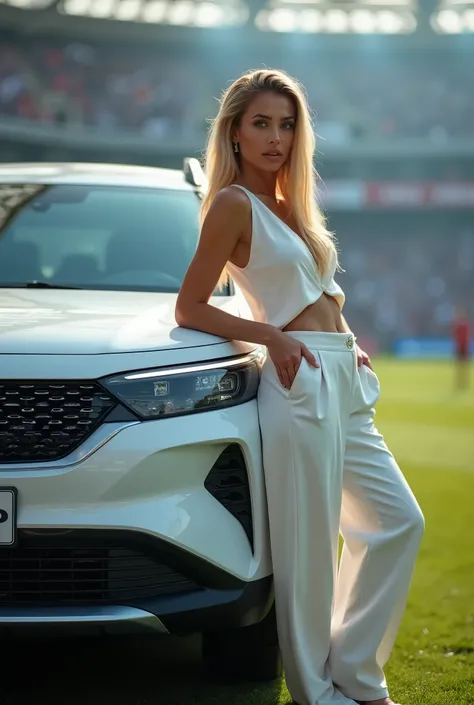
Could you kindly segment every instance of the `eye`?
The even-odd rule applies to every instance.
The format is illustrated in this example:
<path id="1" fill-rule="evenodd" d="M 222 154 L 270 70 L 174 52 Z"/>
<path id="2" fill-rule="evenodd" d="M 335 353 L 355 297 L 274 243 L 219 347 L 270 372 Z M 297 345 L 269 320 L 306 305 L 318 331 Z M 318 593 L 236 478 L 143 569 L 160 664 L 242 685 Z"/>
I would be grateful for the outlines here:
<path id="1" fill-rule="evenodd" d="M 266 121 L 262 120 L 259 120 L 255 122 L 254 125 L 258 127 L 267 125 L 266 124 Z"/>
<path id="2" fill-rule="evenodd" d="M 288 129 L 293 130 L 295 127 L 295 123 L 293 122 L 287 122 L 289 123 L 285 123 L 281 126 L 284 127 L 286 129 Z"/>

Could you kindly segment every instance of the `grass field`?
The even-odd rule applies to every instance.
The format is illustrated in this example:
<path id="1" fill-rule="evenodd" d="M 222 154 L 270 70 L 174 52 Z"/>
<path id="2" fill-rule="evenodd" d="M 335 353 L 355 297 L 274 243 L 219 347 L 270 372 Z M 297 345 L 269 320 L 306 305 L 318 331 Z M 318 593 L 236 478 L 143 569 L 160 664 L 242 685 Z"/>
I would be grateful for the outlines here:
<path id="1" fill-rule="evenodd" d="M 472 370 L 472 390 L 464 392 L 454 392 L 451 363 L 408 362 L 380 359 L 374 365 L 381 381 L 382 391 L 376 422 L 397 458 L 423 509 L 426 520 L 426 531 L 403 624 L 391 659 L 386 669 L 392 696 L 403 705 L 474 705 L 474 366 Z M 173 640 L 168 637 L 163 640 L 141 638 L 131 642 L 121 640 L 44 644 L 3 642 L 2 673 L 8 674 L 0 684 L 0 705 L 187 705 L 287 705 L 291 700 L 282 680 L 260 687 L 246 683 L 225 687 L 211 682 L 206 678 L 199 656 L 199 640 Z"/>
<path id="2" fill-rule="evenodd" d="M 426 521 L 426 531 L 403 624 L 393 653 L 386 670 L 392 697 L 404 705 L 474 705 L 474 365 L 472 371 L 472 389 L 464 392 L 454 391 L 452 363 L 448 362 L 401 362 L 389 359 L 380 359 L 373 364 L 381 381 L 382 393 L 375 422 L 397 458 L 423 509 Z M 232 705 L 283 705 L 291 701 L 283 682 L 259 690 L 252 687 L 209 691 L 207 696 L 179 701 L 191 705 L 225 704 Z"/>
<path id="3" fill-rule="evenodd" d="M 474 705 L 474 537 L 472 526 L 474 491 L 474 367 L 472 371 L 472 389 L 460 393 L 453 390 L 452 367 L 450 363 L 417 362 L 398 362 L 381 359 L 375 366 L 383 387 L 376 421 L 388 444 L 396 456 L 424 511 L 426 522 L 426 531 L 403 624 L 391 659 L 386 670 L 393 694 L 403 705 Z"/>

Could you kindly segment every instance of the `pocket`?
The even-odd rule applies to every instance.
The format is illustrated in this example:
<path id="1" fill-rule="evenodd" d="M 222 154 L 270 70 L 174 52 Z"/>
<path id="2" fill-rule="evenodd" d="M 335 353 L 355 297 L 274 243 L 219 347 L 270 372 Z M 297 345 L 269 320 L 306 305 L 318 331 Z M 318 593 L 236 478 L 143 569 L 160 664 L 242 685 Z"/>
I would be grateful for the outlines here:
<path id="1" fill-rule="evenodd" d="M 369 367 L 367 365 L 363 365 L 370 377 L 371 375 L 380 387 L 380 383 L 377 375 L 374 370 L 373 370 Z"/>
<path id="2" fill-rule="evenodd" d="M 287 390 L 290 395 L 293 392 L 295 388 L 298 384 L 300 377 L 302 376 L 304 365 L 309 365 L 305 357 L 302 357 L 298 369 L 294 378 L 291 386 L 289 390 Z"/>
<path id="3" fill-rule="evenodd" d="M 359 370 L 360 384 L 364 401 L 368 405 L 373 405 L 378 399 L 380 395 L 380 385 L 379 380 L 375 372 L 366 365 L 362 365 Z"/>
<path id="4" fill-rule="evenodd" d="M 301 357 L 301 362 L 292 384 L 291 388 L 287 390 L 289 395 L 300 393 L 306 393 L 311 385 L 311 383 L 317 374 L 321 372 L 321 361 L 318 354 L 316 352 L 312 351 L 316 359 L 316 361 L 319 367 L 315 367 L 307 361 L 305 357 Z"/>

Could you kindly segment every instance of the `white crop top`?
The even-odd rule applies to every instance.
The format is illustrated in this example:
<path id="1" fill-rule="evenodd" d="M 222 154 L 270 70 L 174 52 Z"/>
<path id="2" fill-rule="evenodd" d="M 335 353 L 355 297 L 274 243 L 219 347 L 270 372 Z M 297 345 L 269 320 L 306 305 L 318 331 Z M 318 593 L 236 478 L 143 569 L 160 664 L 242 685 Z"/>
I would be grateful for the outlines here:
<path id="1" fill-rule="evenodd" d="M 316 301 L 325 293 L 335 298 L 342 310 L 346 295 L 334 280 L 336 264 L 334 255 L 325 276 L 321 277 L 315 260 L 304 241 L 254 194 L 242 186 L 233 184 L 245 192 L 250 200 L 252 211 L 252 236 L 250 258 L 246 266 L 241 268 L 229 262 L 227 266 L 230 274 L 242 292 L 251 310 L 254 320 L 271 324 L 282 329 L 308 306 Z"/>

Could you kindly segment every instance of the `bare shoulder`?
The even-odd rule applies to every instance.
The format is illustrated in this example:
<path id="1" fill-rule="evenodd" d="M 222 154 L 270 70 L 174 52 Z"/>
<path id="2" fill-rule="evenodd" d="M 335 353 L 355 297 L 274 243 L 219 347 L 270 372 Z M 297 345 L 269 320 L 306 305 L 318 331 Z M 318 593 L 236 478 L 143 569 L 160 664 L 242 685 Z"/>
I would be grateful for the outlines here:
<path id="1" fill-rule="evenodd" d="M 249 199 L 241 189 L 229 186 L 220 190 L 213 199 L 208 215 L 213 219 L 218 219 L 222 218 L 227 219 L 235 226 L 245 226 L 251 213 L 251 205 Z"/>

